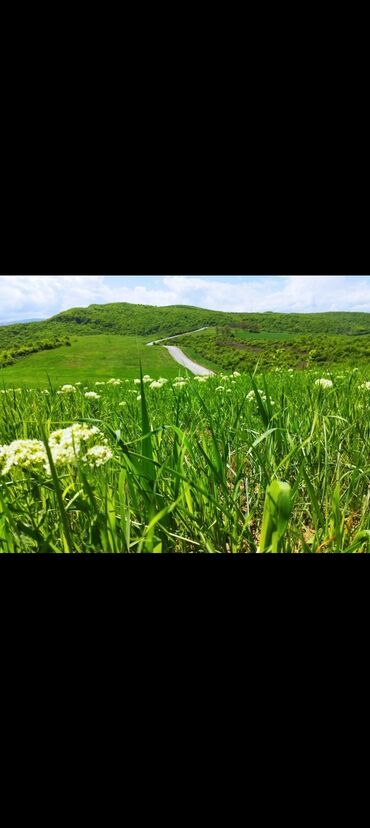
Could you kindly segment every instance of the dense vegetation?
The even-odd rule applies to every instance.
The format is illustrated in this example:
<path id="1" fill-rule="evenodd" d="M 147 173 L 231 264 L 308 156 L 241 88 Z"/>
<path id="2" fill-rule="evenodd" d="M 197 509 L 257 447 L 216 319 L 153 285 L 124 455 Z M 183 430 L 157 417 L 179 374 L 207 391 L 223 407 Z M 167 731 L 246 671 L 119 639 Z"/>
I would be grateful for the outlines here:
<path id="1" fill-rule="evenodd" d="M 344 364 L 353 365 L 368 364 L 370 360 L 370 335 L 358 336 L 320 334 L 302 335 L 297 333 L 249 332 L 228 326 L 221 328 L 220 326 L 181 338 L 179 345 L 189 356 L 197 361 L 211 363 L 224 370 L 252 370 L 257 362 L 260 370 L 269 370 L 280 367 L 287 368 L 292 367 L 296 369 L 309 368 L 318 364 Z"/>
<path id="2" fill-rule="evenodd" d="M 32 344 L 25 345 L 17 344 L 10 338 L 11 346 L 6 350 L 0 351 L 0 368 L 4 368 L 14 364 L 18 360 L 35 353 L 42 351 L 48 351 L 72 345 L 68 336 L 63 338 L 57 338 L 53 340 L 37 340 Z"/>
<path id="3" fill-rule="evenodd" d="M 208 379 L 176 381 L 131 380 L 68 386 L 63 389 L 11 390 L 0 392 L 0 550 L 8 552 L 24 551 L 227 552 L 250 552 L 271 549 L 271 532 L 262 528 L 267 486 L 285 480 L 284 496 L 287 507 L 278 522 L 274 540 L 279 551 L 301 552 L 370 551 L 370 520 L 369 497 L 370 385 L 368 372 L 346 370 L 321 380 L 321 373 L 278 371 L 264 377 L 221 375 Z"/>

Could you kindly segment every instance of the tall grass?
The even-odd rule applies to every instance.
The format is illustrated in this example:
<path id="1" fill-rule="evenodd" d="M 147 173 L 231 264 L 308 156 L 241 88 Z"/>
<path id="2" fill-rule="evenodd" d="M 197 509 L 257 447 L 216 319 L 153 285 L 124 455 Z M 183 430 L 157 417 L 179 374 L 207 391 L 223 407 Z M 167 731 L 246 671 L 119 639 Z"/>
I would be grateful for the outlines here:
<path id="1" fill-rule="evenodd" d="M 21 439 L 40 439 L 47 445 L 50 432 L 74 423 L 96 424 L 106 437 L 114 458 L 95 470 L 80 461 L 57 469 L 50 460 L 51 474 L 16 468 L 0 478 L 0 550 L 4 552 L 178 552 L 305 552 L 370 551 L 369 481 L 370 391 L 358 387 L 369 378 L 364 372 L 348 370 L 331 376 L 332 388 L 316 386 L 314 372 L 278 372 L 264 376 L 213 377 L 202 383 L 191 378 L 179 389 L 170 381 L 155 390 L 146 383 L 123 382 L 119 385 L 90 386 L 101 398 L 87 400 L 81 387 L 73 394 L 60 394 L 52 387 L 44 390 L 4 390 L 0 394 L 0 446 Z"/>

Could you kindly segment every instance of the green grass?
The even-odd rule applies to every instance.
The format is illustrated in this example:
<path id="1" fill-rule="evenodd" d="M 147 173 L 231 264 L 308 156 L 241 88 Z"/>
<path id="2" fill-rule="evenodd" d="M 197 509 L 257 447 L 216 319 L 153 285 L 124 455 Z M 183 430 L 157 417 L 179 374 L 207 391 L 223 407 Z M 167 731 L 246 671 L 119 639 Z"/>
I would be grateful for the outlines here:
<path id="1" fill-rule="evenodd" d="M 57 386 L 78 381 L 87 382 L 94 378 L 98 380 L 112 377 L 125 378 L 139 377 L 139 368 L 141 359 L 144 373 L 152 374 L 157 377 L 161 375 L 170 378 L 175 377 L 181 372 L 181 368 L 170 356 L 165 348 L 147 346 L 144 338 L 113 335 L 94 336 L 74 338 L 70 347 L 63 347 L 50 351 L 43 351 L 24 358 L 13 365 L 0 370 L 0 386 L 48 387 L 48 375 L 53 385 Z"/>
<path id="2" fill-rule="evenodd" d="M 72 344 L 24 356 L 0 371 L 0 551 L 104 552 L 305 552 L 370 551 L 370 391 L 359 386 L 370 379 L 370 314 L 226 314 L 185 307 L 157 308 L 121 304 L 73 309 L 48 321 L 0 328 L 0 352 L 7 353 L 69 335 Z M 72 440 L 70 459 L 58 461 L 48 443 L 51 433 L 78 423 L 100 428 L 93 454 L 106 457 L 107 463 L 93 469 Z M 177 388 L 172 380 L 186 373 L 161 346 L 146 347 L 147 341 L 207 325 L 212 329 L 170 342 L 181 347 L 190 358 L 215 370 L 218 375 L 201 382 L 189 376 L 185 387 Z M 133 381 L 140 377 L 140 361 L 143 373 L 169 380 L 160 389 Z M 20 440 L 42 441 L 32 446 L 38 461 L 22 458 Z M 330 375 L 332 387 L 315 386 L 315 380 Z M 44 441 L 48 447 L 49 467 L 41 463 Z M 236 370 L 243 375 L 225 378 L 219 372 Z M 59 393 L 65 383 L 76 387 L 71 393 Z M 121 385 L 102 384 L 112 377 L 120 378 Z M 85 393 L 94 392 L 98 397 L 86 398 Z"/>
<path id="3" fill-rule="evenodd" d="M 13 466 L 1 475 L 6 450 L 0 448 L 0 550 L 7 552 L 31 551 L 120 552 L 254 552 L 260 549 L 288 552 L 370 551 L 370 391 L 359 387 L 364 380 L 370 381 L 370 365 L 358 371 L 347 370 L 331 372 L 332 387 L 326 389 L 314 384 L 323 373 L 278 371 L 264 376 L 214 377 L 201 382 L 189 378 L 185 388 L 175 388 L 170 380 L 160 389 L 134 383 L 132 379 L 117 386 L 95 386 L 95 374 L 87 385 L 99 393 L 99 399 L 86 399 L 83 387 L 72 394 L 44 393 L 42 389 L 0 392 L 0 446 L 8 446 L 16 440 L 47 439 L 50 433 L 73 423 L 95 424 L 101 431 L 100 444 L 105 438 L 112 456 L 106 464 L 92 470 L 80 457 L 53 469 L 50 476 L 40 467 Z"/>

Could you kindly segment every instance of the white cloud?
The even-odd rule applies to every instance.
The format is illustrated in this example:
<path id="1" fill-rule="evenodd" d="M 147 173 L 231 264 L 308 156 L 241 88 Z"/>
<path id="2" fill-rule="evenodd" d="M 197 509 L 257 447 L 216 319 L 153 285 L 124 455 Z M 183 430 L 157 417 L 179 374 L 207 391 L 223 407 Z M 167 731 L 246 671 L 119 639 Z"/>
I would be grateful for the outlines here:
<path id="1" fill-rule="evenodd" d="M 153 287 L 147 278 L 133 277 L 129 284 L 124 285 L 109 276 L 0 276 L 0 320 L 21 319 L 37 317 L 44 318 L 71 307 L 86 306 L 93 303 L 126 302 L 161 305 L 186 304 L 221 310 L 255 312 L 260 311 L 311 312 L 341 310 L 370 311 L 370 277 L 316 276 L 301 276 L 275 277 L 260 276 L 236 279 L 231 282 L 225 277 L 208 277 L 170 276 L 159 279 L 153 277 Z"/>

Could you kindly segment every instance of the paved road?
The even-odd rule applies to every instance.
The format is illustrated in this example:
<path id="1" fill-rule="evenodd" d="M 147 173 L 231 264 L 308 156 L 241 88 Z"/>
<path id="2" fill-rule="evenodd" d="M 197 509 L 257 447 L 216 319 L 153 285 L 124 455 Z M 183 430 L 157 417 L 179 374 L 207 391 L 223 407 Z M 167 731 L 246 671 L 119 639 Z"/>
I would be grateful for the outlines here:
<path id="1" fill-rule="evenodd" d="M 208 329 L 209 326 L 205 326 L 195 330 L 186 332 L 181 334 L 175 335 L 147 343 L 148 347 L 159 343 L 190 334 L 196 333 L 204 330 Z"/>
<path id="2" fill-rule="evenodd" d="M 186 368 L 191 372 L 196 375 L 214 375 L 214 372 L 196 363 L 191 360 L 185 355 L 181 349 L 175 346 L 162 346 L 166 347 L 170 354 L 178 363 Z"/>

